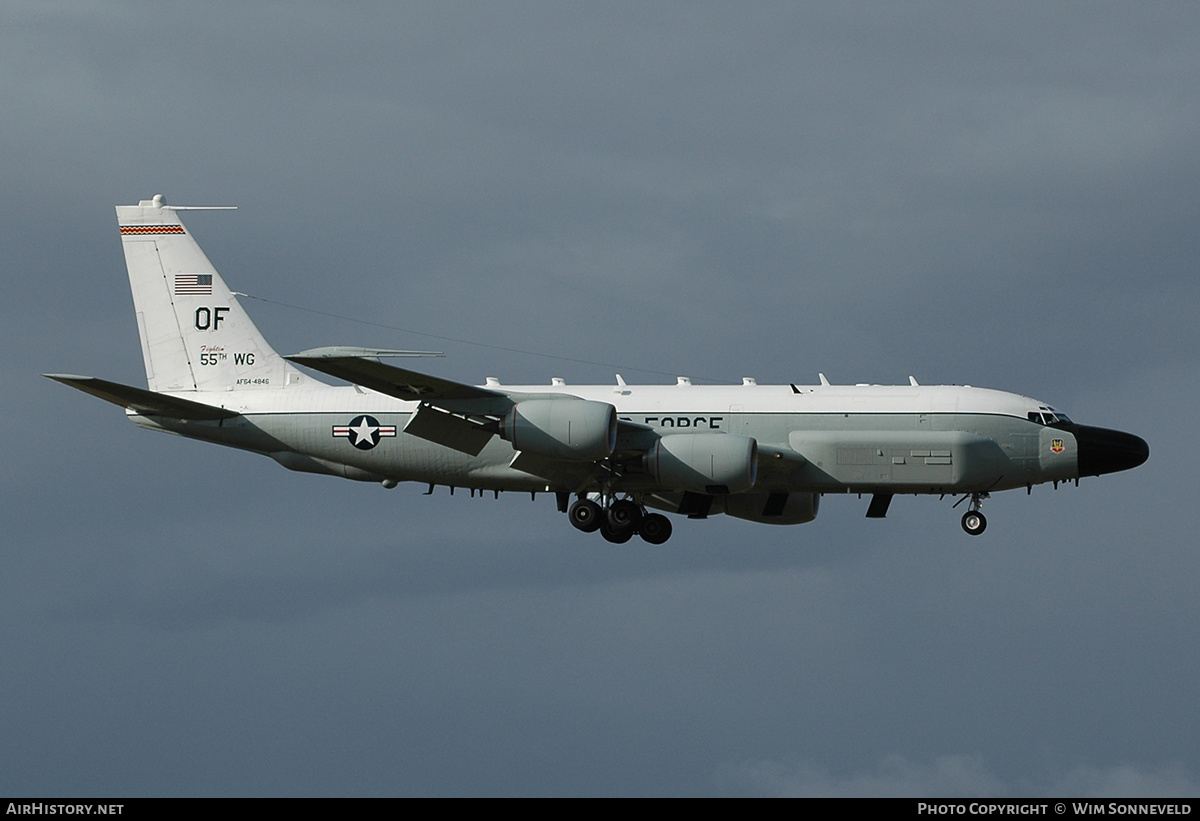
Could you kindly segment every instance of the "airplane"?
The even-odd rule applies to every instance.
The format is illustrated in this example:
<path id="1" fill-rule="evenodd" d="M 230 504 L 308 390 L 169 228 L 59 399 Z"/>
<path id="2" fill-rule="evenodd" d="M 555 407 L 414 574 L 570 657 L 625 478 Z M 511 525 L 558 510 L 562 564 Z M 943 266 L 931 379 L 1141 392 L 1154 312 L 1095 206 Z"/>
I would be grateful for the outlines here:
<path id="1" fill-rule="evenodd" d="M 44 374 L 49 378 L 122 407 L 138 426 L 266 455 L 290 470 L 395 486 L 408 482 L 476 491 L 550 493 L 573 527 L 621 544 L 637 535 L 650 544 L 664 544 L 672 534 L 671 520 L 660 511 L 700 519 L 721 514 L 758 523 L 788 525 L 815 520 L 823 494 L 870 495 L 866 517 L 883 519 L 895 494 L 960 496 L 955 506 L 969 500 L 960 525 L 976 537 L 987 528 L 981 505 L 991 493 L 1132 469 L 1149 459 L 1148 443 L 1133 434 L 1078 424 L 1047 403 L 1018 394 L 966 386 L 880 385 L 833 385 L 821 373 L 819 385 L 760 385 L 749 377 L 740 385 L 698 385 L 681 376 L 675 385 L 630 385 L 618 374 L 614 385 L 573 386 L 556 377 L 549 386 L 508 386 L 491 377 L 479 387 L 388 364 L 383 359 L 440 355 L 432 352 L 325 346 L 282 357 L 270 347 L 181 220 L 180 213 L 205 207 L 169 206 L 162 194 L 116 210 L 148 381 L 146 390 L 84 375 Z M 330 385 L 301 370 L 296 365 L 351 383 Z"/>

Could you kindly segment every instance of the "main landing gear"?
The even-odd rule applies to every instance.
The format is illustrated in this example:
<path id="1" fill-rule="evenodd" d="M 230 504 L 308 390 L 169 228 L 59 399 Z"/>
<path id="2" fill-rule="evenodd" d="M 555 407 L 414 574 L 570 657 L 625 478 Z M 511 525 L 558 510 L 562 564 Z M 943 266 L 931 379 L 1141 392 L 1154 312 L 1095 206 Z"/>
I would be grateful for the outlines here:
<path id="1" fill-rule="evenodd" d="M 987 526 L 987 520 L 980 510 L 982 504 L 982 500 L 988 497 L 988 493 L 974 493 L 970 495 L 971 501 L 967 511 L 963 516 L 961 522 L 963 530 L 970 535 L 977 536 L 983 533 Z"/>
<path id="2" fill-rule="evenodd" d="M 615 500 L 604 509 L 596 502 L 586 498 L 581 498 L 574 502 L 568 510 L 568 517 L 572 525 L 583 532 L 594 532 L 598 530 L 606 541 L 619 544 L 627 542 L 636 534 L 650 544 L 662 544 L 670 538 L 672 526 L 668 518 L 660 514 L 644 512 L 641 506 L 629 499 Z"/>

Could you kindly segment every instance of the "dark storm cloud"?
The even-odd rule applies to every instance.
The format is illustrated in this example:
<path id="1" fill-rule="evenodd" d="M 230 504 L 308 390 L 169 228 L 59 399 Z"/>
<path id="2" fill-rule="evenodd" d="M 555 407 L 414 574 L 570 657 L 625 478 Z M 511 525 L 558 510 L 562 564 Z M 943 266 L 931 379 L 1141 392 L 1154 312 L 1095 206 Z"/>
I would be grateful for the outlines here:
<path id="1" fill-rule="evenodd" d="M 32 794 L 544 793 L 1165 794 L 1194 792 L 1197 775 L 1195 552 L 1186 526 L 1196 441 L 1197 145 L 1200 15 L 1187 5 L 707 4 L 237 4 L 9 3 L 0 14 L 0 158 L 5 162 L 3 375 L 5 574 L 0 578 L 5 746 L 0 788 Z M 1152 459 L 1135 472 L 990 500 L 988 534 L 967 544 L 948 501 L 899 498 L 884 522 L 863 520 L 865 501 L 827 496 L 818 521 L 795 529 L 685 520 L 664 549 L 608 548 L 572 532 L 547 497 L 453 498 L 285 473 L 269 461 L 133 429 L 117 410 L 35 376 L 70 370 L 137 384 L 144 377 L 112 209 L 160 191 L 175 203 L 239 205 L 233 214 L 188 214 L 188 224 L 233 288 L 264 298 L 246 305 L 281 352 L 338 343 L 446 349 L 432 367 L 453 379 L 511 381 L 670 381 L 674 372 L 715 380 L 814 381 L 819 369 L 838 382 L 964 382 L 1029 392 L 1087 422 L 1133 430 L 1150 440 Z M 455 340 L 559 354 L 558 362 Z"/>

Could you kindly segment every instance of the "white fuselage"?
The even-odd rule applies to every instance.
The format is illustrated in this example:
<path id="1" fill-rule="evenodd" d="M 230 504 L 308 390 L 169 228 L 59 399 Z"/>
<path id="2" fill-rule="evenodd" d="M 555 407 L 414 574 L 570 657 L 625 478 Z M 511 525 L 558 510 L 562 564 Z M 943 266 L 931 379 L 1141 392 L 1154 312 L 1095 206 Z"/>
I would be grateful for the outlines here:
<path id="1" fill-rule="evenodd" d="M 763 470 L 754 489 L 772 492 L 859 492 L 946 493 L 998 490 L 1077 477 L 1075 443 L 1071 433 L 1028 420 L 1028 413 L 1046 405 L 1016 394 L 961 386 L 704 385 L 512 386 L 489 383 L 488 388 L 527 394 L 566 395 L 613 405 L 620 419 L 649 427 L 659 434 L 737 434 L 752 437 L 761 445 L 786 449 L 800 456 L 781 471 Z M 264 453 L 290 468 L 370 480 L 393 480 L 501 490 L 556 490 L 545 479 L 510 466 L 518 451 L 497 436 L 475 457 L 402 432 L 418 405 L 355 386 L 338 387 L 311 383 L 282 390 L 251 390 L 213 394 L 190 392 L 178 395 L 238 412 L 241 418 L 224 422 L 177 422 L 134 416 L 142 425 Z M 357 448 L 343 430 L 352 420 L 365 414 L 394 435 L 381 436 L 369 449 Z M 627 486 L 637 488 L 636 477 L 627 477 Z"/>

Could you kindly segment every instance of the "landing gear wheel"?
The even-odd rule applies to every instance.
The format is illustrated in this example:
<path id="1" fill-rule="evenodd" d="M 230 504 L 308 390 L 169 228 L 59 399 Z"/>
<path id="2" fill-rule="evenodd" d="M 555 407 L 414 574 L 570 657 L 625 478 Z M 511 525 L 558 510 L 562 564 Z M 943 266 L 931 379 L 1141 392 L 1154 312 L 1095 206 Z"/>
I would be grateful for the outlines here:
<path id="1" fill-rule="evenodd" d="M 672 526 L 670 520 L 661 514 L 652 513 L 644 515 L 640 528 L 641 538 L 649 544 L 659 545 L 665 543 L 670 537 L 672 533 Z"/>
<path id="2" fill-rule="evenodd" d="M 985 531 L 987 525 L 987 521 L 984 515 L 978 511 L 967 511 L 962 518 L 962 526 L 965 532 L 976 537 Z"/>
<path id="3" fill-rule="evenodd" d="M 606 518 L 601 508 L 595 503 L 587 499 L 580 499 L 572 504 L 568 512 L 568 518 L 572 525 L 581 531 L 590 533 L 599 529 Z"/>
<path id="4" fill-rule="evenodd" d="M 637 531 L 642 519 L 641 509 L 632 501 L 626 499 L 613 502 L 607 512 L 607 520 L 610 527 L 615 531 L 627 531 L 632 534 Z"/>
<path id="5" fill-rule="evenodd" d="M 614 529 L 606 519 L 599 529 L 602 536 L 606 541 L 616 544 L 622 544 L 628 542 L 634 534 L 633 529 Z"/>

